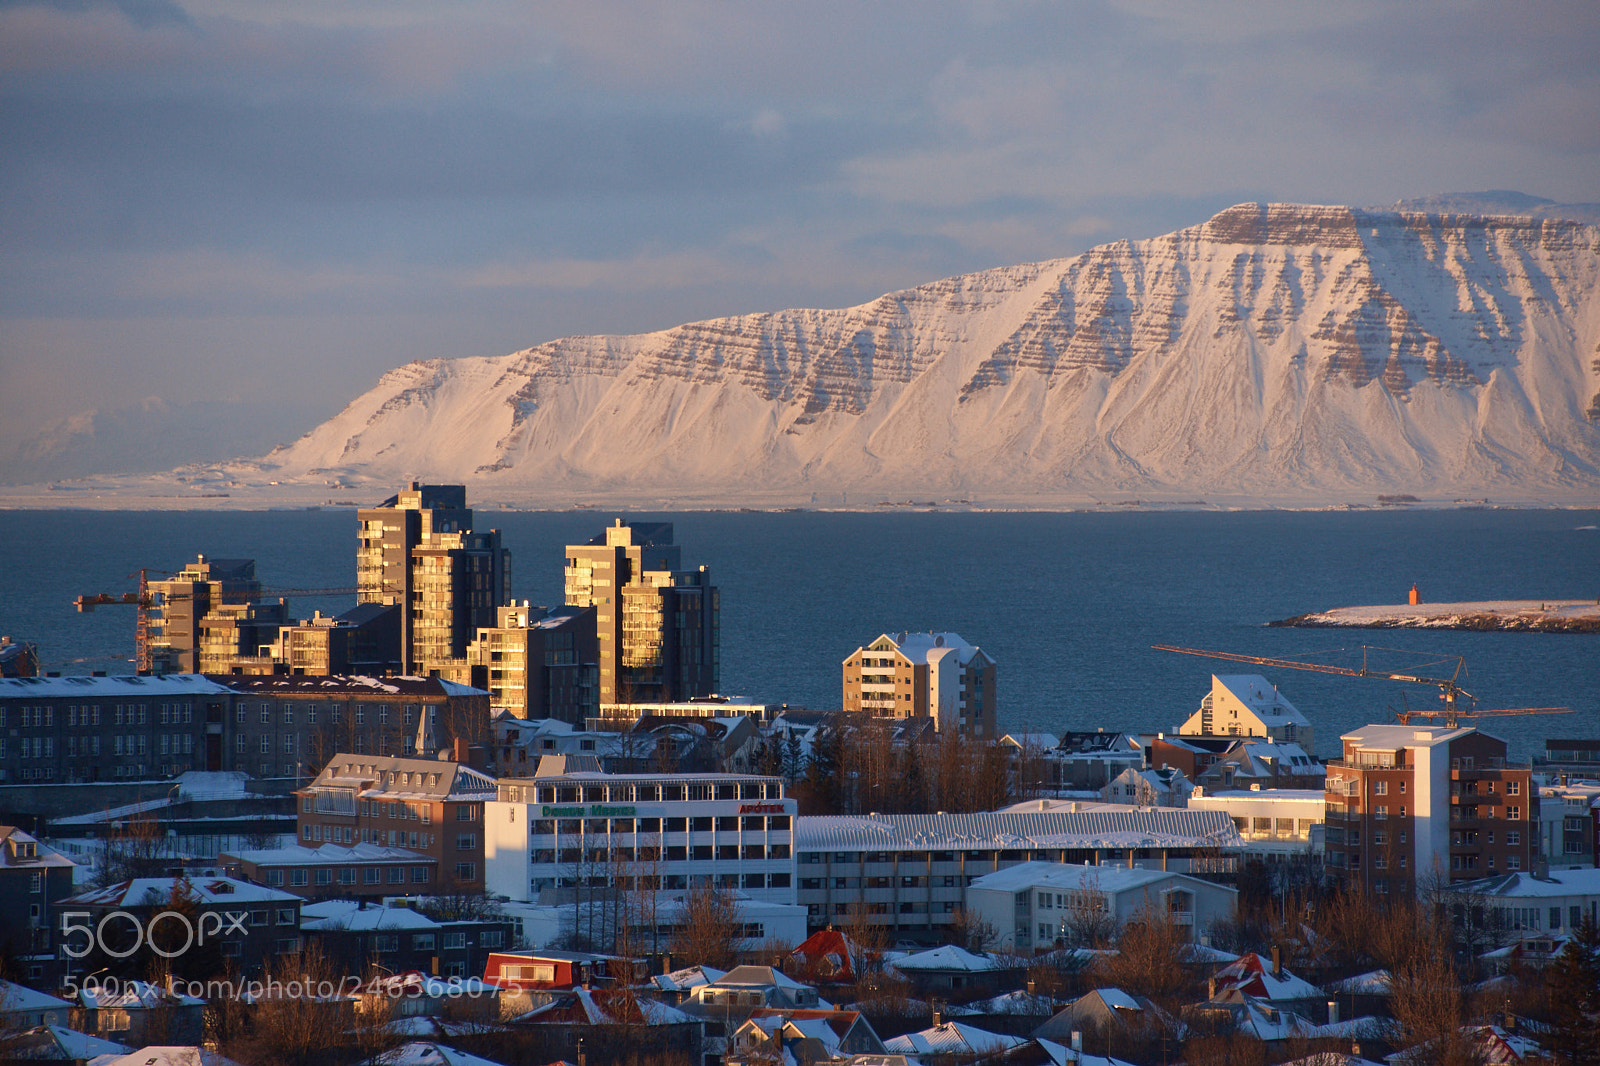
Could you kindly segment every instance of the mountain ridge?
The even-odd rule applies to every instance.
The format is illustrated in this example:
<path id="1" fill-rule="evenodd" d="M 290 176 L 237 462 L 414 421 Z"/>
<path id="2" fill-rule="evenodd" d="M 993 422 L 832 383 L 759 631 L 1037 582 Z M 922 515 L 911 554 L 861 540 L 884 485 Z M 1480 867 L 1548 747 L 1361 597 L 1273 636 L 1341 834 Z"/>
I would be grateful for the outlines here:
<path id="1" fill-rule="evenodd" d="M 601 499 L 803 502 L 856 494 L 1050 501 L 1124 493 L 1294 501 L 1392 494 L 1600 501 L 1600 228 L 1564 219 L 1260 203 L 1235 205 L 1199 224 L 1154 238 L 1107 243 L 1080 255 L 963 274 L 892 293 L 849 309 L 792 309 L 691 322 L 653 333 L 562 338 L 503 356 L 428 360 L 399 367 L 306 436 L 261 458 L 187 469 L 183 483 L 269 495 L 268 484 L 340 489 L 415 479 L 469 483 L 476 493 L 514 504 Z"/>

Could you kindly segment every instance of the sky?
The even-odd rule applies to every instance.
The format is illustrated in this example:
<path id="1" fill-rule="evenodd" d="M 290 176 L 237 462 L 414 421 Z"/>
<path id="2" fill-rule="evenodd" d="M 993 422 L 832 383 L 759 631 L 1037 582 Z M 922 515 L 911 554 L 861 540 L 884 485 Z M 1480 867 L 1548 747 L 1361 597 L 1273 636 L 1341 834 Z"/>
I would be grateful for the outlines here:
<path id="1" fill-rule="evenodd" d="M 1520 2 L 1136 0 L 919 2 L 511 2 L 379 0 L 0 0 L 0 450 L 1 482 L 73 472 L 50 457 L 76 441 L 79 463 L 157 469 L 185 459 L 257 454 L 330 416 L 392 368 L 417 359 L 504 354 L 567 335 L 651 331 L 698 319 L 791 307 L 839 307 L 967 271 L 1066 256 L 1107 241 L 1161 235 L 1249 199 L 1376 206 L 1441 192 L 1508 188 L 1563 202 L 1600 202 L 1600 6 L 1589 0 Z"/>

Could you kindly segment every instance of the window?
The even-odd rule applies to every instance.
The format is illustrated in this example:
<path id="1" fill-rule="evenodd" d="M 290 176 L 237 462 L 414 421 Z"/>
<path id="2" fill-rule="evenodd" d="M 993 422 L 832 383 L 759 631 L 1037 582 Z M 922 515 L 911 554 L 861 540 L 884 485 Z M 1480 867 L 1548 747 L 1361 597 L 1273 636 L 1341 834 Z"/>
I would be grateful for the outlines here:
<path id="1" fill-rule="evenodd" d="M 476 847 L 477 841 L 476 834 L 458 834 L 456 840 L 456 850 L 472 850 Z"/>
<path id="2" fill-rule="evenodd" d="M 1506 845 L 1520 846 L 1520 831 L 1514 830 L 1506 831 Z"/>
<path id="3" fill-rule="evenodd" d="M 1510 796 L 1520 795 L 1520 781 L 1512 780 L 1506 783 L 1506 794 Z"/>
<path id="4" fill-rule="evenodd" d="M 1506 807 L 1506 818 L 1509 820 L 1519 820 L 1521 817 L 1521 810 L 1520 806 L 1510 805 Z"/>
<path id="5" fill-rule="evenodd" d="M 1386 795 L 1388 790 L 1388 782 L 1383 780 L 1378 780 L 1373 783 L 1372 791 L 1374 795 Z"/>
<path id="6" fill-rule="evenodd" d="M 435 935 L 431 933 L 424 934 L 414 934 L 412 940 L 412 949 L 418 951 L 431 951 L 435 950 Z"/>
<path id="7" fill-rule="evenodd" d="M 418 867 L 413 867 L 411 871 L 411 879 L 413 883 L 420 884 L 426 884 L 429 880 L 429 868 L 420 866 Z"/>
<path id="8" fill-rule="evenodd" d="M 458 881 L 469 882 L 476 879 L 476 867 L 475 863 L 469 862 L 457 863 L 455 869 L 455 876 Z"/>
<path id="9" fill-rule="evenodd" d="M 276 924 L 283 925 L 297 925 L 297 916 L 294 908 L 279 908 L 276 912 Z"/>

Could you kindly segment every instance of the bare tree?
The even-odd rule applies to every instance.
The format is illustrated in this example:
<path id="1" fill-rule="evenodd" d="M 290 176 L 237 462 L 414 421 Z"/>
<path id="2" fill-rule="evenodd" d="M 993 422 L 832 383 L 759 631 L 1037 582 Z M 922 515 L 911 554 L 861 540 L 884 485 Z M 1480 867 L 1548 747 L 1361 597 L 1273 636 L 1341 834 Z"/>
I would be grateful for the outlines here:
<path id="1" fill-rule="evenodd" d="M 112 824 L 111 831 L 102 839 L 100 868 L 97 878 L 97 887 L 104 887 L 131 879 L 163 876 L 174 863 L 174 852 L 156 817 L 150 813 L 139 813 Z"/>
<path id="2" fill-rule="evenodd" d="M 682 915 L 672 939 L 670 949 L 674 956 L 688 964 L 709 965 L 719 969 L 730 969 L 738 963 L 737 945 L 741 928 L 736 907 L 731 897 L 719 886 L 706 881 L 691 887 L 685 896 Z"/>
<path id="3" fill-rule="evenodd" d="M 1194 978 L 1178 963 L 1189 943 L 1187 934 L 1166 908 L 1154 903 L 1147 903 L 1123 927 L 1116 939 L 1116 952 L 1101 957 L 1095 965 L 1095 972 L 1108 983 L 1130 993 L 1146 996 L 1167 1011 L 1176 1010 L 1194 991 Z"/>
<path id="4" fill-rule="evenodd" d="M 1061 935 L 1067 947 L 1090 948 L 1103 946 L 1112 940 L 1116 931 L 1116 921 L 1106 906 L 1106 899 L 1100 890 L 1098 870 L 1090 869 L 1081 876 L 1079 889 L 1068 893 L 1066 911 L 1062 920 Z"/>
<path id="5" fill-rule="evenodd" d="M 952 942 L 966 950 L 975 953 L 985 953 L 993 947 L 998 940 L 998 932 L 992 924 L 962 907 L 958 907 L 952 914 L 951 921 L 948 928 L 948 934 Z"/>

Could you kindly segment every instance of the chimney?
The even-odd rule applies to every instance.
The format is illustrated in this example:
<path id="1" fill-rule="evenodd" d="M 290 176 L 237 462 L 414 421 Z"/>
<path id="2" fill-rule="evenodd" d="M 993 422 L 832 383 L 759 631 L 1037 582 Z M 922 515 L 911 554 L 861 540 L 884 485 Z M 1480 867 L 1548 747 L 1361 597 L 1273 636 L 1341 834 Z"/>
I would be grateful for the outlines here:
<path id="1" fill-rule="evenodd" d="M 1214 1000 L 1216 996 L 1216 979 L 1214 975 L 1208 979 L 1207 988 L 1208 986 L 1208 1000 Z"/>
<path id="2" fill-rule="evenodd" d="M 1281 946 L 1274 944 L 1271 951 L 1272 967 L 1272 975 L 1276 978 L 1281 978 L 1282 974 L 1282 951 Z"/>
<path id="3" fill-rule="evenodd" d="M 939 1028 L 942 1024 L 942 1012 L 939 1004 L 936 1001 L 932 1006 L 932 1028 Z"/>
<path id="4" fill-rule="evenodd" d="M 1339 1005 L 1336 999 L 1331 999 L 1327 1002 L 1328 1012 L 1328 1025 L 1335 1025 L 1339 1023 L 1340 1019 Z"/>
<path id="5" fill-rule="evenodd" d="M 453 744 L 454 754 L 454 760 L 458 763 L 464 764 L 468 762 L 469 747 L 466 738 L 454 738 Z"/>
<path id="6" fill-rule="evenodd" d="M 1034 979 L 1031 978 L 1026 981 L 1026 993 L 1030 996 L 1036 995 L 1036 983 Z"/>
<path id="7" fill-rule="evenodd" d="M 1082 1054 L 1082 1031 L 1073 1030 L 1070 1036 L 1070 1048 L 1081 1061 Z"/>

